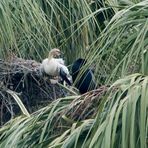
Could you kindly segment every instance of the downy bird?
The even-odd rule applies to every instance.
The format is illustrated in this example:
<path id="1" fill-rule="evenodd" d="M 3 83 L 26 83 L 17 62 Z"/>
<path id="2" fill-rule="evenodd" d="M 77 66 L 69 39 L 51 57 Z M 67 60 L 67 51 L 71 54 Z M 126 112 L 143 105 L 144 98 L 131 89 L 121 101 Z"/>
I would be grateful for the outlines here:
<path id="1" fill-rule="evenodd" d="M 88 91 L 95 89 L 96 87 L 95 79 L 93 73 L 91 69 L 86 69 L 83 73 L 82 69 L 84 65 L 85 67 L 85 64 L 88 62 L 84 59 L 78 58 L 80 59 L 78 59 L 73 63 L 72 68 L 72 79 L 74 83 L 76 88 L 78 89 L 81 94 L 83 94 L 87 92 Z"/>
<path id="2" fill-rule="evenodd" d="M 59 56 L 60 56 L 61 52 L 59 49 L 56 48 L 52 49 L 49 53 L 48 58 L 47 58 L 43 60 L 41 65 L 40 68 L 41 73 L 46 73 L 47 75 L 54 76 L 54 77 L 59 76 L 69 85 L 71 85 L 71 83 L 69 79 L 67 78 L 70 76 L 68 68 L 65 66 L 64 61 L 62 58 L 57 59 L 59 58 L 55 58 Z"/>

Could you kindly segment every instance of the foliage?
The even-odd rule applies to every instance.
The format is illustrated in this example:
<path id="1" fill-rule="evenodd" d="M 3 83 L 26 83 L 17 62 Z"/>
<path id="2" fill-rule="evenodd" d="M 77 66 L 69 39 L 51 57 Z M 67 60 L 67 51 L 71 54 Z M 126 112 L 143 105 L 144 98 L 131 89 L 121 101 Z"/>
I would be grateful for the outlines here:
<path id="1" fill-rule="evenodd" d="M 91 117 L 94 118 L 96 114 L 96 110 L 101 98 L 106 91 L 107 89 L 103 88 L 95 91 L 89 92 L 89 93 L 82 96 L 71 96 L 63 98 L 60 98 L 54 101 L 46 107 L 32 114 L 31 117 L 20 117 L 16 118 L 5 125 L 0 131 L 0 138 L 1 142 L 0 147 L 8 147 L 9 145 L 14 146 L 25 146 L 35 147 L 38 145 L 45 147 L 50 144 L 51 145 L 56 144 L 54 139 L 57 138 L 58 142 L 62 141 L 67 138 L 68 135 L 74 130 L 81 125 L 85 125 L 84 128 L 85 130 L 85 126 L 89 126 L 86 124 L 91 124 L 93 120 L 87 119 Z M 82 108 L 83 106 L 84 110 L 82 112 Z M 14 136 L 15 134 L 16 138 L 14 140 Z M 59 138 L 58 139 L 59 136 L 63 136 Z M 93 101 L 92 99 L 93 96 Z"/>
<path id="2" fill-rule="evenodd" d="M 147 62 L 148 56 L 148 46 L 147 42 L 148 28 L 148 1 L 144 1 L 128 7 L 125 7 L 127 8 L 121 10 L 116 13 L 107 26 L 101 33 L 100 37 L 91 45 L 91 52 L 89 56 L 88 54 L 88 61 L 90 61 L 88 65 L 89 67 L 93 62 L 97 64 L 95 68 L 97 80 L 99 80 L 100 81 L 103 76 L 105 78 L 104 82 L 107 83 L 111 83 L 115 81 L 117 79 L 133 73 L 137 72 L 145 74 L 148 74 L 148 60 Z M 99 74 L 100 78 L 97 78 Z"/>
<path id="3" fill-rule="evenodd" d="M 148 77 L 141 76 L 140 74 L 135 74 L 130 76 L 129 76 L 119 80 L 115 82 L 112 86 L 110 90 L 110 93 L 107 101 L 102 112 L 103 114 L 98 114 L 94 127 L 91 137 L 88 139 L 90 140 L 89 147 L 95 147 L 95 146 L 108 148 L 111 147 L 113 148 L 118 147 L 122 147 L 124 148 L 129 147 L 133 148 L 137 147 L 142 148 L 146 148 L 148 143 L 147 142 L 147 135 L 148 137 L 147 128 L 148 128 L 147 123 L 147 115 L 148 103 L 147 99 L 148 95 Z M 111 90 L 115 87 L 119 87 L 115 90 L 115 92 Z"/>
<path id="4" fill-rule="evenodd" d="M 95 11 L 95 7 L 99 4 L 92 3 L 88 0 L 78 1 L 59 1 L 55 0 L 51 1 L 37 0 L 32 1 L 12 0 L 4 1 L 6 0 L 0 0 L 0 29 L 1 35 L 0 39 L 1 57 L 6 54 L 6 55 L 10 52 L 14 52 L 20 56 L 28 58 L 40 59 L 41 60 L 44 55 L 47 55 L 47 52 L 52 48 L 57 47 L 62 49 L 65 53 L 67 57 L 67 62 L 74 58 L 78 55 L 80 56 L 81 52 L 79 51 L 84 51 L 85 48 L 87 48 L 88 44 L 96 40 L 100 26 L 97 21 L 95 16 L 101 12 L 106 10 L 107 8 Z M 104 20 L 104 16 L 101 14 L 102 19 Z M 94 30 L 98 30 L 97 32 Z"/>
<path id="5" fill-rule="evenodd" d="M 78 108 L 79 104 L 85 100 L 88 95 L 90 99 L 90 104 L 93 96 L 88 94 L 84 96 L 73 96 L 65 98 L 58 99 L 52 103 L 48 106 L 42 109 L 31 115 L 31 117 L 19 117 L 8 123 L 0 130 L 0 138 L 1 142 L 0 146 L 5 148 L 11 145 L 13 147 L 21 147 L 19 146 L 28 147 L 34 147 L 38 146 L 43 147 L 82 147 L 104 147 L 109 148 L 122 147 L 124 148 L 129 147 L 133 148 L 137 147 L 142 148 L 147 148 L 147 115 L 148 103 L 147 99 L 148 95 L 148 77 L 139 74 L 135 74 L 126 77 L 115 82 L 109 89 L 106 94 L 101 95 L 97 95 L 96 99 L 101 98 L 102 102 L 93 107 L 98 108 L 97 115 L 87 118 L 80 120 L 73 120 L 77 114 L 67 116 L 67 112 L 68 114 L 71 109 L 74 113 Z M 75 109 L 75 103 L 77 107 Z"/>
<path id="6" fill-rule="evenodd" d="M 142 2 L 134 1 L 126 1 L 126 5 L 121 2 L 115 1 L 107 1 L 108 5 L 104 2 L 84 0 L 85 1 L 59 1 L 53 0 L 51 3 L 49 0 L 45 1 L 40 0 L 38 1 L 14 1 L 10 0 L 8 1 L 2 0 L 0 3 L 1 17 L 0 21 L 1 39 L 0 46 L 1 56 L 10 54 L 10 52 L 14 52 L 20 56 L 28 58 L 32 58 L 40 60 L 44 57 L 51 48 L 56 47 L 61 48 L 64 54 L 67 63 L 71 64 L 73 60 L 79 57 L 86 57 L 89 66 L 94 63 L 98 83 L 112 83 L 117 79 L 126 75 L 138 72 L 146 74 L 148 73 L 147 64 L 147 58 L 148 54 L 146 51 L 148 50 L 147 43 L 148 22 L 147 18 L 148 12 L 148 3 L 146 0 Z M 113 18 L 112 17 L 115 10 L 115 14 Z"/>
<path id="7" fill-rule="evenodd" d="M 110 0 L 106 2 L 109 5 L 103 4 L 100 9 L 100 3 L 97 1 L 82 0 L 84 1 L 59 1 L 53 0 L 23 1 L 1 0 L 0 5 L 0 30 L 1 34 L 0 39 L 1 56 L 6 55 L 11 51 L 23 57 L 35 58 L 41 60 L 49 50 L 54 47 L 60 47 L 65 53 L 66 59 L 68 64 L 78 57 L 85 57 L 88 61 L 84 71 L 91 65 L 94 65 L 96 81 L 101 84 L 112 85 L 101 93 L 97 90 L 80 96 L 76 95 L 57 99 L 46 107 L 34 113 L 29 117 L 22 116 L 12 120 L 0 129 L 0 147 L 6 148 L 10 146 L 15 147 L 61 147 L 66 148 L 75 147 L 95 147 L 116 148 L 120 147 L 125 148 L 129 147 L 132 148 L 144 148 L 148 147 L 147 139 L 148 135 L 148 119 L 147 115 L 148 105 L 148 45 L 147 35 L 148 37 L 148 1 L 133 0 L 129 1 L 118 1 Z M 108 17 L 108 10 L 114 14 Z M 104 19 L 99 21 L 100 15 Z"/>

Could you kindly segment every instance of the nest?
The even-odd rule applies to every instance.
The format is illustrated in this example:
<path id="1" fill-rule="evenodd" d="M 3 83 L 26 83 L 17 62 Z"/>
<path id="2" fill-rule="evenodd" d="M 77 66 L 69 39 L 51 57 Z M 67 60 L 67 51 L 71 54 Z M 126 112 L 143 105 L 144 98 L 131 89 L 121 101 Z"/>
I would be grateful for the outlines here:
<path id="1" fill-rule="evenodd" d="M 57 98 L 65 96 L 68 92 L 61 87 L 57 84 L 51 84 L 49 78 L 46 78 L 40 75 L 39 71 L 40 63 L 37 62 L 33 60 L 25 60 L 21 58 L 19 58 L 15 56 L 11 56 L 7 61 L 0 60 L 0 125 L 2 125 L 16 115 L 20 114 L 20 110 L 17 103 L 15 101 L 10 94 L 7 93 L 7 90 L 10 90 L 15 91 L 27 109 L 30 113 L 46 105 Z"/>
<path id="2" fill-rule="evenodd" d="M 95 117 L 97 112 L 98 112 L 98 107 L 101 102 L 103 97 L 106 93 L 108 89 L 108 87 L 106 86 L 101 86 L 101 87 L 95 90 L 93 90 L 84 94 L 77 98 L 69 105 L 71 107 L 67 109 L 64 114 L 70 119 L 72 119 L 74 121 L 79 121 L 87 119 L 93 118 Z"/>

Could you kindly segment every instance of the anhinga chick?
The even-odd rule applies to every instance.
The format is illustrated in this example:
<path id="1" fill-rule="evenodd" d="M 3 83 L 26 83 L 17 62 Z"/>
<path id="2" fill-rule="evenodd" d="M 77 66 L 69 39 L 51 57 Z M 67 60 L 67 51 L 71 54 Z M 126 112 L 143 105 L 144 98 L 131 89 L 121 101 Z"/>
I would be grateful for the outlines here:
<path id="1" fill-rule="evenodd" d="M 44 72 L 48 75 L 56 77 L 56 76 L 60 76 L 68 85 L 71 85 L 71 83 L 69 79 L 68 78 L 69 74 L 70 76 L 68 68 L 64 65 L 64 60 L 60 58 L 59 59 L 55 57 L 57 57 L 60 56 L 61 52 L 59 49 L 55 48 L 53 49 L 49 52 L 48 58 L 44 59 L 42 62 L 40 69 L 42 73 Z"/>

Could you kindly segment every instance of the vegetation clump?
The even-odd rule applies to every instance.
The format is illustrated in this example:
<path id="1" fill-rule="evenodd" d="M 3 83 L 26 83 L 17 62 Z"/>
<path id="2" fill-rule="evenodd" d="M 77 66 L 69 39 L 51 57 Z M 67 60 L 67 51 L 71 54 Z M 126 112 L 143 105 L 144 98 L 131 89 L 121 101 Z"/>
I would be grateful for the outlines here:
<path id="1" fill-rule="evenodd" d="M 148 0 L 136 0 L 118 1 L 110 0 L 106 1 L 102 0 L 98 1 L 87 0 L 79 1 L 33 0 L 35 1 L 1 0 L 0 3 L 0 59 L 0 96 L 0 148 L 17 147 L 70 148 L 102 148 L 147 148 L 148 146 L 148 87 L 148 21 Z M 69 70 L 71 70 L 71 64 L 77 59 L 82 58 L 87 60 L 87 64 L 82 69 L 82 75 L 90 67 L 96 80 L 97 88 L 83 94 L 79 94 L 76 90 L 59 84 L 53 85 L 49 82 L 49 78 L 45 79 L 39 75 L 38 67 L 49 51 L 55 47 L 60 49 L 64 54 L 64 59 Z M 16 57 L 10 54 L 14 53 Z M 13 115 L 17 113 L 17 116 Z"/>

